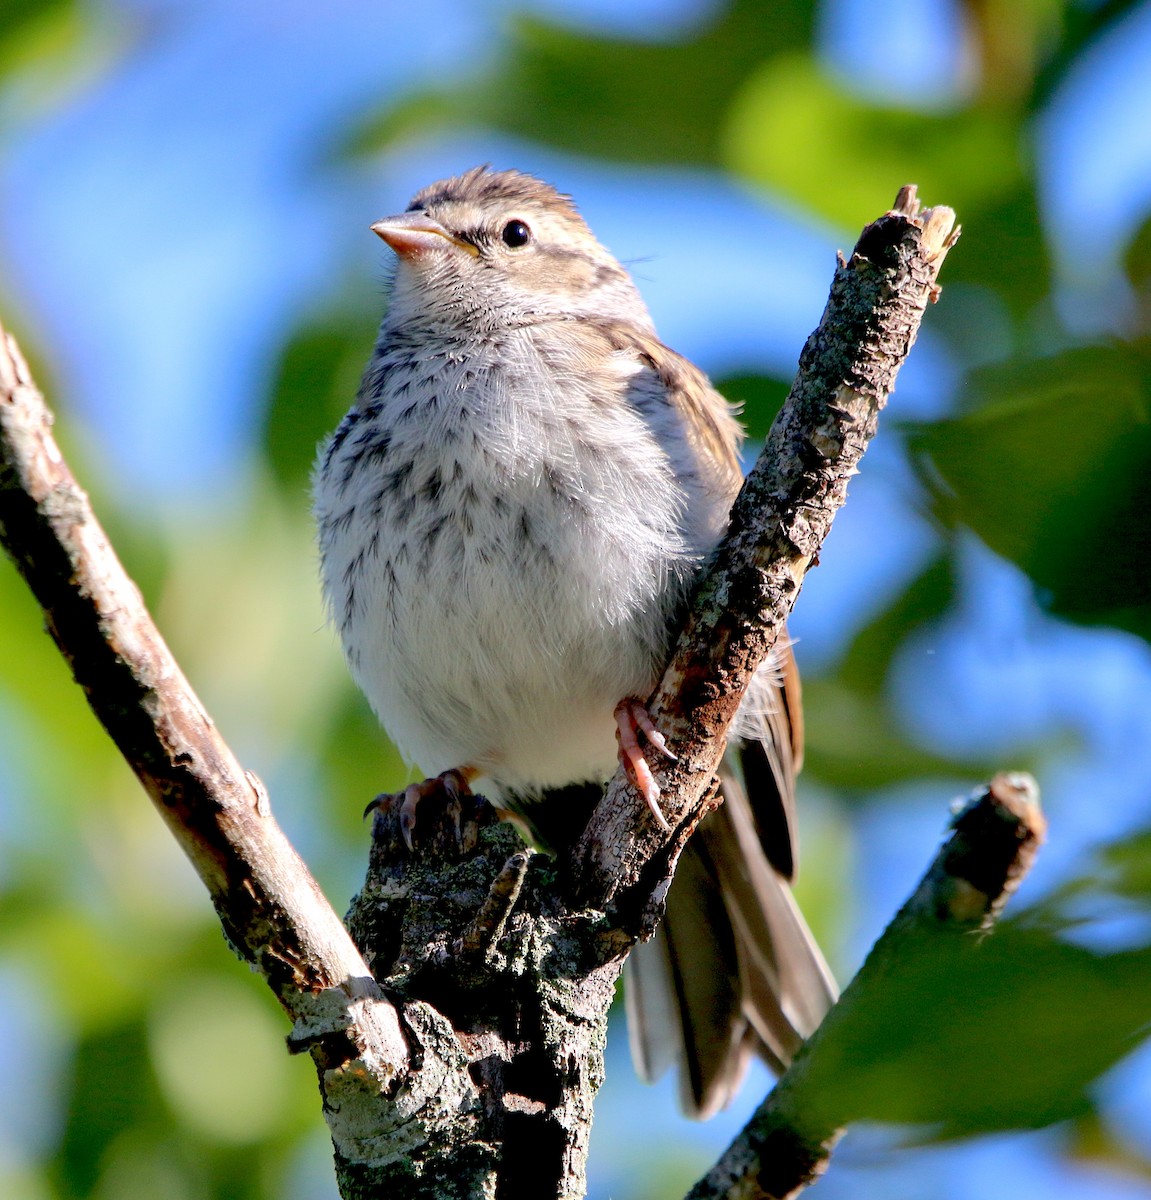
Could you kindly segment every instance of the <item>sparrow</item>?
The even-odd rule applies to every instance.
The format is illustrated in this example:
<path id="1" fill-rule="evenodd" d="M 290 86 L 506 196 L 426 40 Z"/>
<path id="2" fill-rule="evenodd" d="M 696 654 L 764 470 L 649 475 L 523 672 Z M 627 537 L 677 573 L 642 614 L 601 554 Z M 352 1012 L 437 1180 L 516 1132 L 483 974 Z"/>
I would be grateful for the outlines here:
<path id="1" fill-rule="evenodd" d="M 401 815 L 410 826 L 419 797 L 435 786 L 461 792 L 474 784 L 553 850 L 573 841 L 620 758 L 658 820 L 663 820 L 650 756 L 674 755 L 642 706 L 658 680 L 697 574 L 719 541 L 740 483 L 740 429 L 732 409 L 700 370 L 661 342 L 631 275 L 592 234 L 570 197 L 528 174 L 479 167 L 421 189 L 404 212 L 371 225 L 396 255 L 388 303 L 355 403 L 318 455 L 313 487 L 323 591 L 352 675 L 396 746 L 430 781 L 407 790 Z M 781 1071 L 836 997 L 834 980 L 791 895 L 796 839 L 794 785 L 803 752 L 799 684 L 791 649 L 785 646 L 761 669 L 740 710 L 721 769 L 722 806 L 702 823 L 681 860 L 658 933 L 627 960 L 625 993 L 633 1060 L 646 1080 L 677 1066 L 684 1108 L 703 1118 L 730 1102 L 754 1053 Z"/>

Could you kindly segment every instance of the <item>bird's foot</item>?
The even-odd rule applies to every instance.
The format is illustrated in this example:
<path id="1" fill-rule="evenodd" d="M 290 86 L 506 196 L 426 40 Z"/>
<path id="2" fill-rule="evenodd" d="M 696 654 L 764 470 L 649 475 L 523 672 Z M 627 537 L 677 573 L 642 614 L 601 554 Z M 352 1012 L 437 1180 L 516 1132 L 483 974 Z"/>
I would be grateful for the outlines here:
<path id="1" fill-rule="evenodd" d="M 635 697 L 623 699 L 617 706 L 614 713 L 617 726 L 617 739 L 619 746 L 619 758 L 629 778 L 647 804 L 652 816 L 664 831 L 670 828 L 659 805 L 661 792 L 640 743 L 640 733 L 644 735 L 649 745 L 667 760 L 677 762 L 677 756 L 671 751 L 663 734 L 656 726 L 643 703 Z"/>
<path id="2" fill-rule="evenodd" d="M 421 829 L 420 841 L 439 842 L 444 831 L 453 832 L 458 849 L 467 850 L 475 841 L 474 812 L 465 823 L 464 814 L 465 802 L 474 798 L 469 784 L 479 773 L 470 766 L 451 769 L 433 777 L 408 785 L 402 792 L 381 794 L 373 799 L 365 809 L 364 817 L 376 811 L 387 813 L 395 812 L 400 833 L 408 850 L 414 851 L 418 813 L 424 811 L 424 823 L 433 826 L 432 837 L 425 838 Z"/>

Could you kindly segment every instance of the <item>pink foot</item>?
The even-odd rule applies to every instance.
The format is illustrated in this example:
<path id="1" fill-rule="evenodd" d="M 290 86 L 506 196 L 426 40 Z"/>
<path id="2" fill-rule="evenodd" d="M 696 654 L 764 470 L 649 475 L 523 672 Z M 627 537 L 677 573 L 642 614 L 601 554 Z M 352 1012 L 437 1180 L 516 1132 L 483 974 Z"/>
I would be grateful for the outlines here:
<path id="1" fill-rule="evenodd" d="M 660 790 L 640 743 L 639 734 L 643 733 L 651 746 L 669 761 L 677 761 L 677 757 L 670 749 L 663 734 L 656 727 L 643 703 L 634 697 L 622 700 L 616 707 L 614 714 L 616 721 L 620 760 L 633 784 L 644 799 L 656 823 L 664 830 L 671 829 L 659 806 Z"/>

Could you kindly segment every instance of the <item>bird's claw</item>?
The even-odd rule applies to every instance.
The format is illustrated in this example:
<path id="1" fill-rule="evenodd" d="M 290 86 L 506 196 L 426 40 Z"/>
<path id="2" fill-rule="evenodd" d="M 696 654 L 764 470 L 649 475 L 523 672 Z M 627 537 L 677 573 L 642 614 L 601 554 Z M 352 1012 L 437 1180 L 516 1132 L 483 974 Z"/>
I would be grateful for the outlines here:
<path id="1" fill-rule="evenodd" d="M 414 851 L 419 809 L 436 797 L 442 802 L 444 815 L 450 820 L 456 843 L 464 847 L 462 800 L 472 797 L 470 782 L 475 773 L 470 767 L 447 770 L 439 775 L 408 785 L 402 792 L 381 794 L 370 802 L 364 812 L 365 818 L 375 810 L 388 811 L 396 808 L 396 820 L 401 837 L 408 851 Z"/>
<path id="2" fill-rule="evenodd" d="M 659 805 L 661 792 L 640 743 L 639 732 L 643 733 L 648 743 L 666 759 L 673 762 L 678 760 L 677 756 L 671 751 L 663 734 L 656 726 L 643 703 L 633 697 L 619 702 L 615 710 L 620 760 L 633 784 L 645 801 L 652 816 L 661 829 L 668 831 L 670 827 Z"/>

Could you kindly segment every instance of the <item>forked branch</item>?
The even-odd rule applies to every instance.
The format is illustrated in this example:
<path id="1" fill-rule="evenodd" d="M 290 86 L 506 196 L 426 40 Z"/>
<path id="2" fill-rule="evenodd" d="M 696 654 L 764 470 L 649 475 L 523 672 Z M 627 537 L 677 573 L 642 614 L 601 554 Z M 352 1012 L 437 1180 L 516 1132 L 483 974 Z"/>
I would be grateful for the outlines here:
<path id="1" fill-rule="evenodd" d="M 913 189 L 903 189 L 894 210 L 867 227 L 850 259 L 840 261 L 823 321 L 804 349 L 795 386 L 735 507 L 730 531 L 708 575 L 651 708 L 680 759 L 662 782 L 670 832 L 658 829 L 621 776 L 614 781 L 559 880 L 485 835 L 493 865 L 479 892 L 483 913 L 461 921 L 457 901 L 475 890 L 470 876 L 449 898 L 457 907 L 438 926 L 453 931 L 441 944 L 416 951 L 443 996 L 445 964 L 455 960 L 472 982 L 498 958 L 515 1005 L 492 1004 L 491 1027 L 477 1023 L 474 1009 L 454 1024 L 416 991 L 397 1012 L 271 817 L 262 787 L 232 756 L 169 653 L 51 437 L 51 420 L 12 339 L 0 332 L 0 538 L 44 608 L 49 629 L 101 720 L 202 876 L 230 939 L 262 973 L 294 1021 L 293 1045 L 310 1049 L 318 1064 L 346 1196 L 371 1196 L 401 1186 L 404 1196 L 484 1194 L 495 1179 L 511 1195 L 512 1142 L 540 1149 L 544 1130 L 555 1161 L 532 1169 L 535 1185 L 548 1178 L 548 1195 L 582 1195 L 586 1126 L 615 974 L 634 939 L 653 928 L 679 852 L 704 811 L 727 729 L 748 681 L 774 642 L 845 493 L 931 299 L 940 263 L 957 236 L 950 209 L 920 211 Z M 523 1047 L 524 1009 L 536 984 L 534 1028 L 580 1028 L 581 1069 L 572 1072 L 572 1049 L 558 1041 L 530 1059 L 547 1079 L 586 1090 L 559 1098 L 549 1113 L 508 1092 L 499 1047 Z M 495 948 L 513 940 L 540 945 L 551 976 L 532 977 L 527 958 Z M 470 1159 L 469 1191 L 459 1190 L 461 1148 L 485 1147 Z M 384 929 L 386 945 L 407 944 L 408 930 Z M 372 947 L 368 959 L 380 975 L 384 951 Z M 565 939 L 563 955 L 547 938 Z"/>

